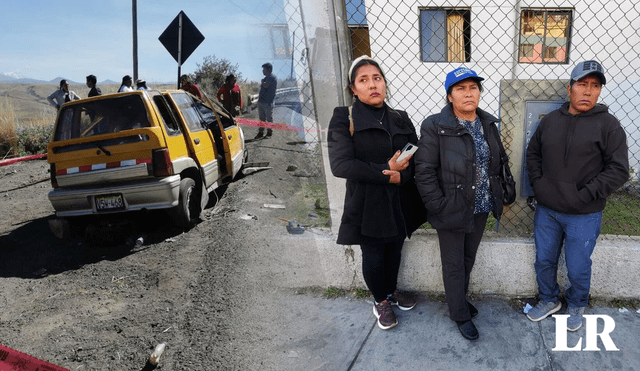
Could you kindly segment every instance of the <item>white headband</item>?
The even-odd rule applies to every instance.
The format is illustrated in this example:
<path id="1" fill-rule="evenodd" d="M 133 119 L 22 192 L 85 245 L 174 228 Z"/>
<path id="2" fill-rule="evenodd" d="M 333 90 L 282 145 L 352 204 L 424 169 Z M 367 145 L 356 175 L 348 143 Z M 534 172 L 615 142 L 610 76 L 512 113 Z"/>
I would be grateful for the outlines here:
<path id="1" fill-rule="evenodd" d="M 366 55 L 362 55 L 354 60 L 351 65 L 348 73 L 349 83 L 351 83 L 351 79 L 353 70 L 354 68 L 360 61 L 365 60 L 369 60 L 374 62 L 377 63 L 374 59 Z"/>

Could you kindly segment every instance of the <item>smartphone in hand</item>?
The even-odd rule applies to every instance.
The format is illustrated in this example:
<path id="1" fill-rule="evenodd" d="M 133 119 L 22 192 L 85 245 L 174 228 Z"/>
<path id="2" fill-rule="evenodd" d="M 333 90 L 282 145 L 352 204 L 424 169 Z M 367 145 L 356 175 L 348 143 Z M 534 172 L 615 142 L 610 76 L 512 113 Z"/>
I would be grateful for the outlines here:
<path id="1" fill-rule="evenodd" d="M 416 152 L 418 148 L 415 144 L 407 143 L 403 149 L 402 152 L 396 161 L 397 162 L 399 162 L 403 160 L 407 157 L 412 155 Z"/>

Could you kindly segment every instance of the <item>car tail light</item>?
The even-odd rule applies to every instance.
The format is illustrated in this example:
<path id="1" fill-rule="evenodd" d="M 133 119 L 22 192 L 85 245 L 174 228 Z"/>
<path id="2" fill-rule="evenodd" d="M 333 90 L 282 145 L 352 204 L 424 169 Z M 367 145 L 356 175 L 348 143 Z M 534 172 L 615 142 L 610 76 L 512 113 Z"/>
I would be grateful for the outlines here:
<path id="1" fill-rule="evenodd" d="M 174 173 L 168 149 L 162 149 L 154 150 L 152 154 L 152 160 L 153 172 L 155 177 L 173 175 Z"/>
<path id="2" fill-rule="evenodd" d="M 55 164 L 51 163 L 50 166 L 50 176 L 51 184 L 53 188 L 57 188 L 58 186 L 56 175 L 56 171 Z"/>

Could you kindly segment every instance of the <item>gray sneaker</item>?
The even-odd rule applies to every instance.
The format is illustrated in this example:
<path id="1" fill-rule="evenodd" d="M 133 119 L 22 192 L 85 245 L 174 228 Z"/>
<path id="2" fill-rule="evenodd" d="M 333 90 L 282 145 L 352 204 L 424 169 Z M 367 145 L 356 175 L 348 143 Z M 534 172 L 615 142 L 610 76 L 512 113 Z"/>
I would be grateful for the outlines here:
<path id="1" fill-rule="evenodd" d="M 537 305 L 533 308 L 528 311 L 527 317 L 532 321 L 536 322 L 541 320 L 552 314 L 557 312 L 561 309 L 562 305 L 560 301 L 552 302 L 547 302 L 539 301 Z"/>
<path id="2" fill-rule="evenodd" d="M 569 306 L 567 309 L 567 314 L 571 315 L 567 320 L 567 329 L 570 331 L 577 331 L 582 325 L 582 319 L 585 307 L 575 307 Z"/>

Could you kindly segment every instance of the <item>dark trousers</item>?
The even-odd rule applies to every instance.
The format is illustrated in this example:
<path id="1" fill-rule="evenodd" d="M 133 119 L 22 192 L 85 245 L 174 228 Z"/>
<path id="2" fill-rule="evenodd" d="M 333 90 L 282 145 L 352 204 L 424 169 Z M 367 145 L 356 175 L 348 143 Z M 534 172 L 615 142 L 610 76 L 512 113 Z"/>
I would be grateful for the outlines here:
<path id="1" fill-rule="evenodd" d="M 488 213 L 480 213 L 474 215 L 474 220 L 475 230 L 469 233 L 459 232 L 454 232 L 447 230 L 437 230 L 439 242 L 446 299 L 448 304 L 450 317 L 454 321 L 463 321 L 470 320 L 471 317 L 466 297 L 468 290 L 470 276 L 475 260 L 478 247 L 482 237 L 488 216 Z"/>
<path id="2" fill-rule="evenodd" d="M 401 258 L 401 253 L 404 240 L 403 239 L 392 242 L 375 244 L 361 244 L 362 256 L 362 266 L 364 279 L 376 302 L 380 303 L 386 299 L 388 295 L 393 294 L 396 288 L 398 274 Z"/>

